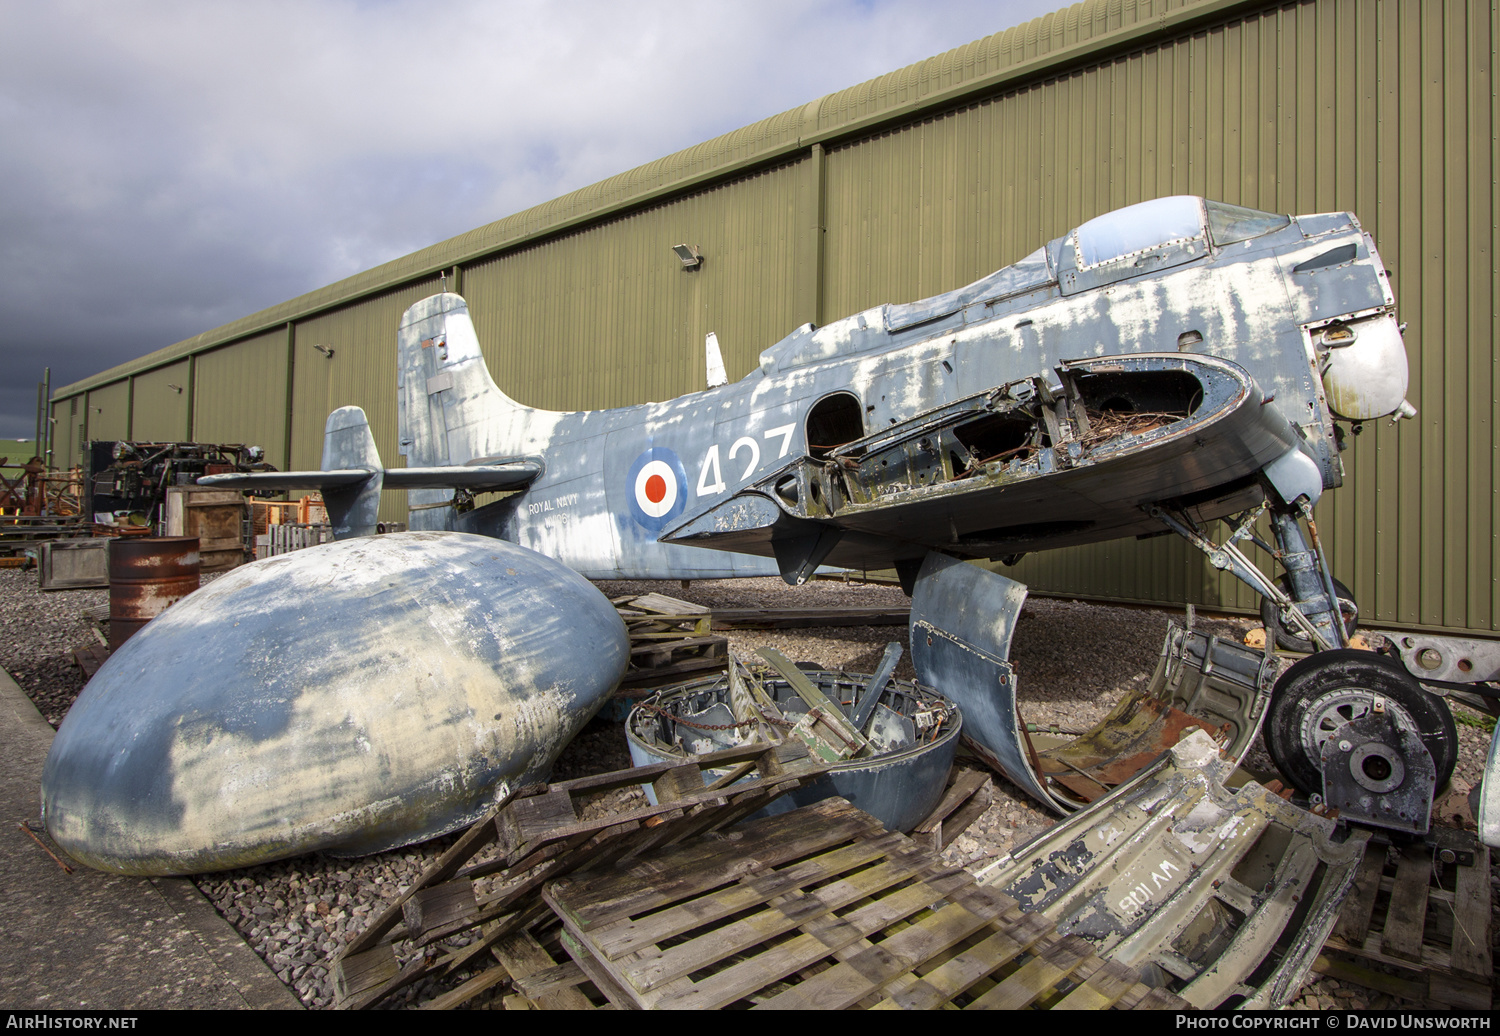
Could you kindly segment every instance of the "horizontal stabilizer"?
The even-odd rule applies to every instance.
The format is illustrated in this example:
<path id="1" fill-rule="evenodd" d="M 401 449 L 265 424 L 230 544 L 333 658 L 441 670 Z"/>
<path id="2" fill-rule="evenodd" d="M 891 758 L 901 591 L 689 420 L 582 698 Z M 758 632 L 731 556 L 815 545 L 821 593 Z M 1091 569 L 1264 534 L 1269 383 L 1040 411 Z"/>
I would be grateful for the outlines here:
<path id="1" fill-rule="evenodd" d="M 517 460 L 503 463 L 480 465 L 421 467 L 398 469 L 387 469 L 384 474 L 386 487 L 394 489 L 426 489 L 463 488 L 473 491 L 507 491 L 525 489 L 542 473 L 542 464 L 532 460 Z"/>
<path id="2" fill-rule="evenodd" d="M 236 473 L 219 474 L 201 477 L 197 481 L 199 485 L 217 488 L 249 490 L 271 490 L 276 489 L 299 490 L 321 489 L 356 485 L 370 478 L 372 471 L 355 470 Z"/>
<path id="3" fill-rule="evenodd" d="M 499 464 L 391 469 L 382 469 L 384 488 L 401 490 L 461 488 L 476 492 L 499 492 L 525 489 L 541 474 L 542 464 L 531 460 L 519 460 Z M 306 490 L 339 488 L 359 484 L 370 478 L 374 472 L 356 469 L 352 470 L 235 473 L 204 476 L 197 481 L 200 485 L 241 490 Z"/>

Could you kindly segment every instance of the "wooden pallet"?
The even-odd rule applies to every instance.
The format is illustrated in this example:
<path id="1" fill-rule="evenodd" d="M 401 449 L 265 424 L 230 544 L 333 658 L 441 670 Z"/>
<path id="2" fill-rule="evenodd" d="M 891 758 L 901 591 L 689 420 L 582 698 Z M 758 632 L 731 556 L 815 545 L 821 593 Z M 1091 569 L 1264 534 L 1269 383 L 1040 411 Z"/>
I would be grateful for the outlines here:
<path id="1" fill-rule="evenodd" d="M 1171 994 L 1139 985 L 1129 970 L 1096 957 L 1084 939 L 1059 936 L 1050 922 L 995 890 L 980 887 L 966 871 L 944 867 L 922 848 L 837 797 L 655 854 L 636 867 L 599 869 L 550 883 L 542 894 L 563 922 L 562 944 L 582 973 L 618 1008 L 709 1009 L 736 1006 L 801 1009 L 888 1008 L 1156 1007 L 1182 1010 L 1187 1004 Z"/>
<path id="2" fill-rule="evenodd" d="M 811 759 L 800 741 L 780 746 L 753 745 L 700 756 L 686 763 L 663 763 L 526 789 L 503 801 L 472 827 L 346 947 L 332 968 L 338 1008 L 368 1008 L 396 991 L 429 976 L 443 976 L 477 968 L 487 951 L 502 967 L 488 982 L 506 980 L 505 948 L 528 959 L 535 956 L 523 934 L 536 925 L 546 926 L 546 908 L 536 893 L 543 883 L 580 869 L 631 860 L 645 852 L 736 823 L 782 795 L 824 774 L 826 767 Z M 651 786 L 659 803 L 587 818 L 587 804 L 602 795 L 641 785 Z M 439 943 L 479 928 L 482 936 L 463 947 L 442 949 Z M 399 965 L 395 947 L 399 942 L 420 953 L 405 968 Z M 731 766 L 729 774 L 705 786 L 703 770 Z M 470 988 L 469 998 L 489 987 Z"/>
<path id="3" fill-rule="evenodd" d="M 1396 995 L 1454 1008 L 1490 1010 L 1492 985 L 1490 851 L 1471 834 L 1437 827 L 1431 833 L 1437 847 L 1414 842 L 1389 855 L 1378 845 L 1367 852 L 1350 895 L 1325 949 L 1397 969 L 1397 978 L 1326 955 L 1318 971 Z M 1452 855 L 1454 862 L 1441 862 L 1440 855 Z"/>
<path id="4" fill-rule="evenodd" d="M 626 623 L 630 639 L 630 666 L 616 693 L 617 697 L 641 697 L 636 692 L 671 684 L 693 675 L 725 669 L 728 656 L 728 638 L 711 633 L 712 612 L 706 607 L 655 593 L 620 597 L 611 600 Z"/>
<path id="5" fill-rule="evenodd" d="M 89 681 L 112 653 L 107 645 L 90 645 L 86 644 L 73 649 L 72 654 L 75 662 L 84 673 L 85 682 Z"/>

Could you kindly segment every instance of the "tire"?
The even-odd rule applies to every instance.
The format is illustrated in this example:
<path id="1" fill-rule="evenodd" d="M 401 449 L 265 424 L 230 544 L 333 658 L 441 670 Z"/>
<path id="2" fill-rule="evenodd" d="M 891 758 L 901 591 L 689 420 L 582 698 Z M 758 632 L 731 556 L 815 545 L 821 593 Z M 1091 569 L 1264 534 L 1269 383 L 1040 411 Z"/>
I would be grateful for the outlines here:
<path id="1" fill-rule="evenodd" d="M 1282 650 L 1304 653 L 1314 652 L 1316 648 L 1309 639 L 1287 625 L 1281 620 L 1276 605 L 1269 598 L 1261 597 L 1260 615 L 1263 626 L 1269 631 L 1274 631 L 1276 646 Z M 1358 628 L 1358 605 L 1351 590 L 1335 578 L 1333 582 L 1340 611 L 1344 619 L 1346 636 L 1352 636 Z M 1286 595 L 1291 596 L 1290 579 L 1284 575 L 1277 580 L 1277 585 Z"/>
<path id="2" fill-rule="evenodd" d="M 1341 723 L 1367 715 L 1374 695 L 1384 698 L 1398 725 L 1416 731 L 1436 764 L 1436 791 L 1449 781 L 1457 761 L 1456 725 L 1445 703 L 1424 691 L 1396 661 L 1367 651 L 1341 649 L 1320 652 L 1296 663 L 1276 682 L 1264 730 L 1266 748 L 1282 774 L 1305 794 L 1322 793 L 1321 746 Z"/>

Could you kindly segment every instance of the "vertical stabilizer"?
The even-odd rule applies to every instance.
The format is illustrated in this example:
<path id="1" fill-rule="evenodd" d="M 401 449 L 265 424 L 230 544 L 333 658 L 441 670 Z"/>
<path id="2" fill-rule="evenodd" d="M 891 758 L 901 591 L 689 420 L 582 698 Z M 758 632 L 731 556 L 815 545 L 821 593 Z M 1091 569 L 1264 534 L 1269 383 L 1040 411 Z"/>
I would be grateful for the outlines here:
<path id="1" fill-rule="evenodd" d="M 332 411 L 326 422 L 322 466 L 323 471 L 367 470 L 370 477 L 352 485 L 326 486 L 323 490 L 323 497 L 336 540 L 375 534 L 383 477 L 380 457 L 364 411 L 356 406 L 346 406 Z"/>
<path id="2" fill-rule="evenodd" d="M 519 442 L 506 442 L 511 417 L 528 411 L 497 388 L 488 371 L 465 300 L 455 293 L 441 293 L 418 302 L 405 312 L 398 334 L 398 394 L 400 451 L 406 458 L 406 467 L 438 467 L 464 465 L 485 458 L 514 455 L 521 448 Z M 449 489 L 422 489 L 409 492 L 410 528 L 450 529 L 454 512 L 441 506 L 454 497 Z"/>

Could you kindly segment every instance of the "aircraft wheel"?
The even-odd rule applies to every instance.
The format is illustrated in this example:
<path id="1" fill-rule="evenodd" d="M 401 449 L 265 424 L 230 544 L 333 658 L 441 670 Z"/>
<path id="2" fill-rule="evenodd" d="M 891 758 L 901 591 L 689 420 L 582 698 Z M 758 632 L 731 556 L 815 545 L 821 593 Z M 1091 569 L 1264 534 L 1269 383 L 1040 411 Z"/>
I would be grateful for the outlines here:
<path id="1" fill-rule="evenodd" d="M 1260 608 L 1261 621 L 1268 631 L 1274 631 L 1276 646 L 1282 650 L 1305 653 L 1317 650 L 1310 640 L 1298 630 L 1286 624 L 1281 618 L 1274 602 L 1263 596 Z M 1335 578 L 1333 582 L 1340 612 L 1344 619 L 1346 636 L 1353 636 L 1358 624 L 1358 607 L 1351 590 Z M 1291 588 L 1289 579 L 1284 575 L 1277 582 L 1278 587 L 1290 596 Z"/>
<path id="2" fill-rule="evenodd" d="M 1281 773 L 1306 794 L 1322 793 L 1321 753 L 1323 745 L 1341 725 L 1369 714 L 1375 695 L 1383 698 L 1398 727 L 1416 732 L 1433 758 L 1437 774 L 1436 788 L 1445 786 L 1457 762 L 1457 739 L 1454 721 L 1445 703 L 1422 690 L 1415 680 L 1395 661 L 1368 651 L 1342 649 L 1319 652 L 1294 664 L 1276 683 L 1264 729 L 1266 747 Z"/>

